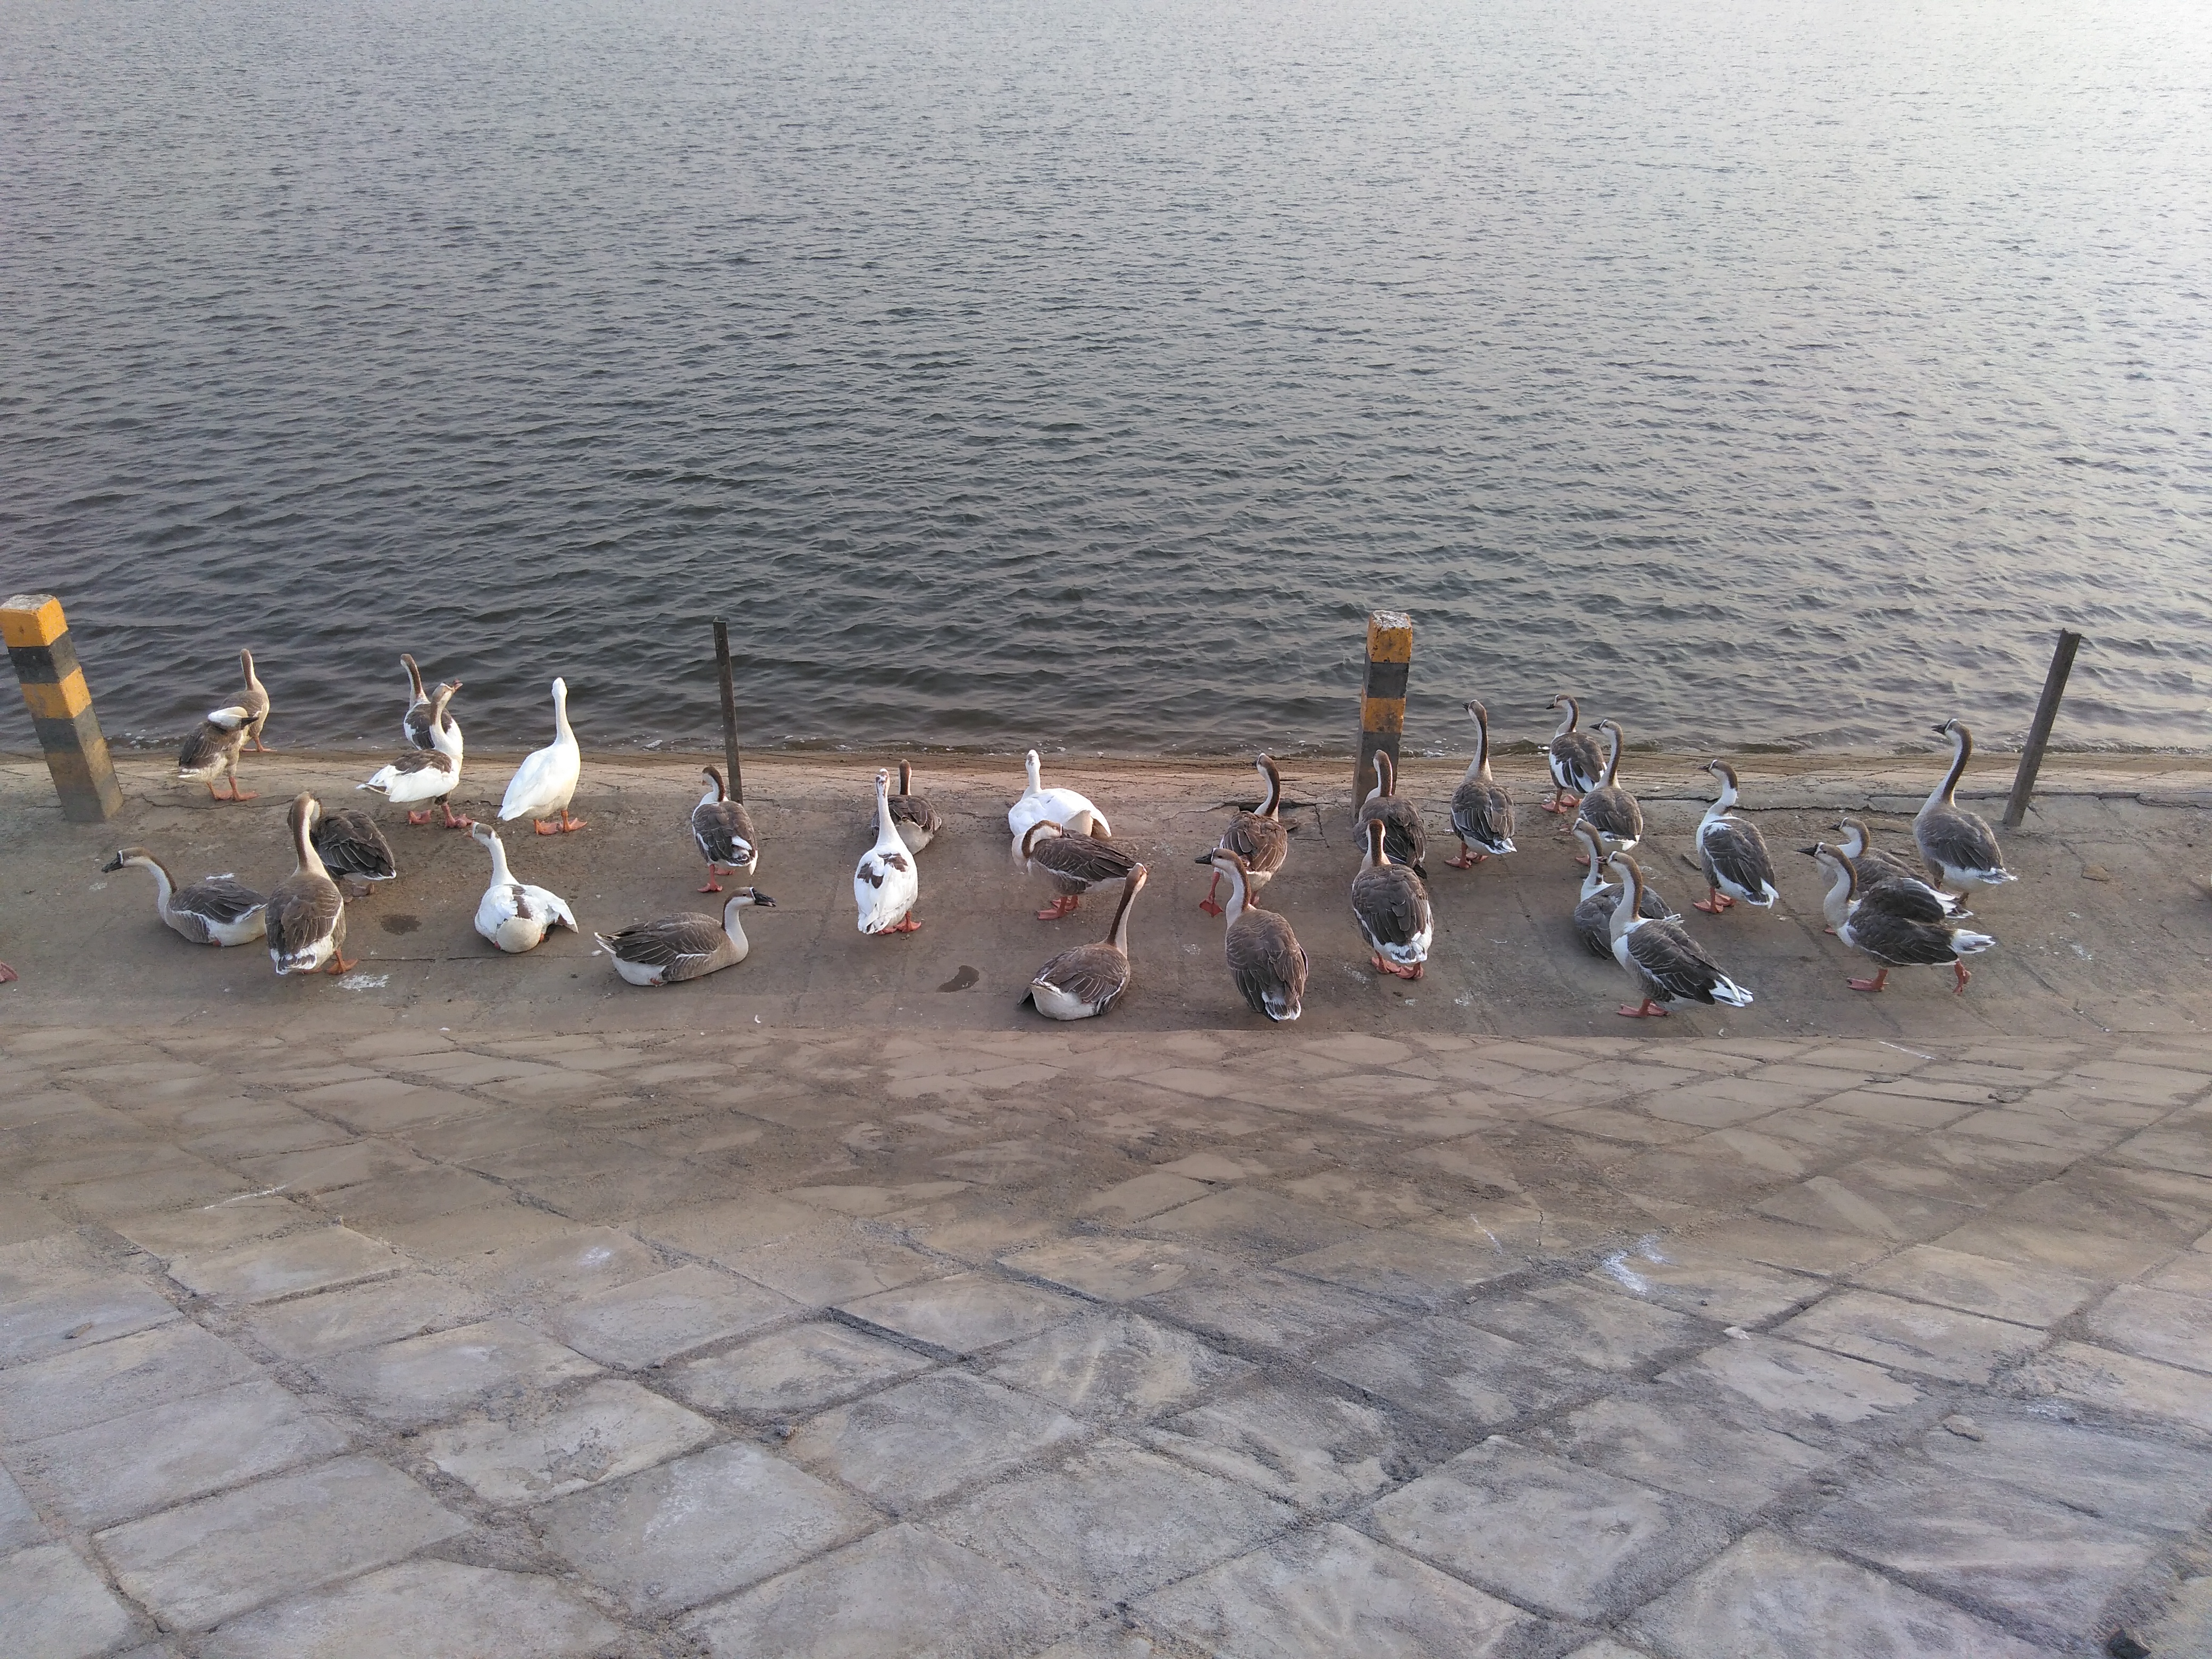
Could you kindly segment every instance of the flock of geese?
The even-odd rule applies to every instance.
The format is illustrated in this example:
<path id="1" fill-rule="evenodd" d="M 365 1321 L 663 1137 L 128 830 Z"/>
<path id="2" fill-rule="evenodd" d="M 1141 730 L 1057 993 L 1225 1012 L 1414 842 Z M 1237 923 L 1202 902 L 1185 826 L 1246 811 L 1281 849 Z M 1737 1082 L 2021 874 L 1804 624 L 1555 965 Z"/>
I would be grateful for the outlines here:
<path id="1" fill-rule="evenodd" d="M 1627 973 L 1639 999 L 1620 1013 L 1652 1018 L 1685 1003 L 1748 1006 L 1753 994 L 1726 974 L 1650 882 L 1633 854 L 1645 833 L 1642 806 L 1619 778 L 1625 736 L 1611 719 L 1581 730 L 1578 701 L 1563 693 L 1550 704 L 1562 717 L 1544 752 L 1553 786 L 1540 810 L 1564 817 L 1587 868 L 1572 918 L 1578 939 Z M 1972 733 L 1954 719 L 1935 728 L 1953 744 L 1952 763 L 1914 820 L 1920 870 L 1872 847 L 1863 823 L 1844 819 L 1838 841 L 1801 848 L 1820 868 L 1828 930 L 1879 968 L 1851 988 L 1879 993 L 1893 967 L 1951 967 L 1959 994 L 1971 978 L 1965 961 L 1996 943 L 1971 928 L 1962 895 L 2014 881 L 1988 823 L 1956 805 L 1955 793 L 1972 752 Z M 264 939 L 277 975 L 345 970 L 345 897 L 396 875 L 392 850 L 369 814 L 300 794 L 287 814 L 295 871 L 265 897 L 225 876 L 181 887 L 145 848 L 124 848 L 106 868 L 148 868 L 161 921 L 193 943 L 232 946 Z M 1114 841 L 1108 815 L 1080 792 L 1043 785 L 1037 751 L 1028 752 L 1025 789 L 1006 813 L 1012 855 L 1054 896 L 1038 919 L 1062 921 L 1093 894 L 1119 895 L 1105 939 L 1059 953 L 1035 973 L 1023 1000 L 1048 1018 L 1071 1020 L 1103 1015 L 1130 986 L 1129 908 L 1147 881 L 1148 867 Z M 415 660 L 403 654 L 410 694 L 402 724 L 408 747 L 357 787 L 406 806 L 408 823 L 467 830 L 491 857 L 491 878 L 474 918 L 478 934 L 510 954 L 533 949 L 551 928 L 579 926 L 559 896 L 515 878 L 497 831 L 452 811 L 465 746 L 450 707 L 460 681 L 426 688 Z M 1260 902 L 1291 850 L 1279 767 L 1265 754 L 1255 762 L 1265 790 L 1196 860 L 1213 875 L 1201 908 L 1224 920 L 1225 964 L 1253 1011 L 1276 1023 L 1300 1018 L 1310 964 L 1287 918 Z M 708 873 L 702 892 L 721 894 L 724 874 L 747 882 L 727 891 L 721 915 L 673 914 L 595 938 L 628 983 L 653 987 L 695 979 L 746 959 L 741 910 L 775 903 L 749 883 L 760 865 L 760 836 L 715 768 L 708 766 L 690 827 Z M 1398 793 L 1391 757 L 1376 754 L 1375 783 L 1356 814 L 1362 859 L 1350 885 L 1350 906 L 1377 973 L 1419 980 L 1436 937 L 1422 814 Z M 875 837 L 853 876 L 858 927 L 864 935 L 917 932 L 921 854 L 945 828 L 905 763 L 875 774 Z M 1694 836 L 1708 893 L 1691 908 L 1717 917 L 1739 903 L 1771 910 L 1780 899 L 1771 854 L 1757 826 L 1735 814 L 1740 783 L 1727 762 L 1705 766 L 1719 787 Z M 526 757 L 507 785 L 498 817 L 551 836 L 586 827 L 569 813 L 581 762 L 560 678 L 552 682 L 555 741 Z M 1515 799 L 1492 775 L 1487 709 L 1471 701 L 1474 753 L 1448 808 L 1459 870 L 1516 853 Z M 260 744 L 270 700 L 244 651 L 245 690 L 235 703 L 211 712 L 179 754 L 179 781 L 205 783 L 216 799 L 249 800 L 236 775 L 245 744 Z"/>

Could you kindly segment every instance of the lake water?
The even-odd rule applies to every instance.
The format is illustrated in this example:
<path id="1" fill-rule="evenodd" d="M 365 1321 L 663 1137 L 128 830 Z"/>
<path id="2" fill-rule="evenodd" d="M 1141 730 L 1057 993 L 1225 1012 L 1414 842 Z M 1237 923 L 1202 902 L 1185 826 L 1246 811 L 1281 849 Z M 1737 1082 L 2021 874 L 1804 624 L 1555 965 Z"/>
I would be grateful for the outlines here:
<path id="1" fill-rule="evenodd" d="M 0 586 L 63 593 L 112 736 L 166 738 L 234 685 L 235 646 L 258 647 L 283 744 L 396 738 L 402 648 L 468 684 L 455 708 L 480 746 L 544 741 L 548 679 L 565 673 L 587 744 L 708 744 L 717 728 L 708 617 L 730 617 L 749 743 L 1205 751 L 1350 746 L 1365 611 L 1401 606 L 1418 622 L 1408 742 L 1463 747 L 1465 697 L 1485 697 L 1501 738 L 1542 735 L 1559 688 L 1667 745 L 1932 746 L 1931 723 L 1957 713 L 1996 740 L 2023 729 L 2058 624 L 2089 634 L 2060 732 L 2069 744 L 2212 747 L 2212 15 L 2200 3 L 1689 3 L 1687 0 L 810 3 L 0 0 Z M 27 745 L 29 722 L 9 697 L 0 745 Z"/>

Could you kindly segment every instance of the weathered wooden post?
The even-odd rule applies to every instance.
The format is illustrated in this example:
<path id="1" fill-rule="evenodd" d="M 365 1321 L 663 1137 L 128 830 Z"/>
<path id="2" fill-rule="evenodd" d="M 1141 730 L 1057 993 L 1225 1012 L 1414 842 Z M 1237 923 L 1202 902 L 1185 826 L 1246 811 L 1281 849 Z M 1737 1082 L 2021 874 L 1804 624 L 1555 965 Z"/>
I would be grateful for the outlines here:
<path id="1" fill-rule="evenodd" d="M 76 823 L 100 823 L 122 810 L 122 796 L 58 599 L 47 594 L 17 594 L 0 606 L 0 637 L 3 637 L 66 818 Z"/>
<path id="2" fill-rule="evenodd" d="M 2073 664 L 2083 635 L 2062 629 L 2033 723 L 2019 765 L 2002 822 L 2008 830 L 2021 826 Z"/>
<path id="3" fill-rule="evenodd" d="M 726 755 L 729 773 L 729 793 L 732 799 L 742 804 L 744 794 L 737 731 L 732 672 L 726 619 L 714 617 L 713 626 L 717 659 Z"/>
<path id="4" fill-rule="evenodd" d="M 1372 760 L 1377 752 L 1388 753 L 1394 766 L 1398 763 L 1413 641 L 1413 621 L 1407 613 L 1376 611 L 1368 617 L 1366 670 L 1363 690 L 1358 757 L 1355 769 L 1353 800 L 1356 809 L 1378 781 Z"/>

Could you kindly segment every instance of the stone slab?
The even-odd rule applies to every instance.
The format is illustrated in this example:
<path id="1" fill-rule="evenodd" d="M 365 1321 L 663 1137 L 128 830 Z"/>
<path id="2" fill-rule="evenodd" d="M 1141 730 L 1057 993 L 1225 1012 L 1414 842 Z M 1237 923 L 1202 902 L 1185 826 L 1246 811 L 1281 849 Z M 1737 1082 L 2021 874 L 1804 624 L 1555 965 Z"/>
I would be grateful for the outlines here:
<path id="1" fill-rule="evenodd" d="M 0 1468 L 0 1557 L 46 1540 L 47 1533 L 30 1503 L 5 1468 Z"/>
<path id="2" fill-rule="evenodd" d="M 497 1319 L 337 1355 L 315 1362 L 308 1369 L 325 1386 L 353 1401 L 367 1415 L 400 1425 L 433 1422 L 481 1404 L 507 1402 L 599 1371 L 592 1362 L 512 1320 Z"/>
<path id="3" fill-rule="evenodd" d="M 1078 1300 L 1042 1288 L 1013 1283 L 981 1273 L 967 1273 L 891 1290 L 840 1304 L 841 1312 L 907 1340 L 958 1356 L 1022 1340 L 1077 1316 L 1087 1305 Z"/>
<path id="4" fill-rule="evenodd" d="M 1723 1411 L 1709 1395 L 1652 1384 L 1595 1401 L 1559 1423 L 1528 1434 L 1529 1443 L 1629 1480 L 1746 1514 L 1758 1511 L 1793 1486 L 1836 1461 L 1838 1454 L 1757 1422 L 1755 1413 Z"/>
<path id="5" fill-rule="evenodd" d="M 1431 1233 L 1395 1229 L 1362 1233 L 1335 1244 L 1285 1259 L 1278 1267 L 1426 1311 L 1437 1311 L 1459 1301 L 1480 1286 L 1523 1271 L 1528 1264 L 1523 1259 L 1499 1249 L 1485 1249 L 1436 1237 Z"/>
<path id="6" fill-rule="evenodd" d="M 602 1364 L 628 1369 L 655 1367 L 678 1353 L 750 1332 L 799 1314 L 799 1305 L 774 1291 L 703 1266 L 691 1264 L 603 1290 L 564 1305 L 552 1318 L 558 1334 L 572 1346 Z"/>
<path id="7" fill-rule="evenodd" d="M 1194 1237 L 1213 1244 L 1272 1257 L 1314 1250 L 1350 1238 L 1367 1231 L 1357 1224 L 1326 1211 L 1258 1187 L 1214 1191 L 1194 1201 L 1151 1216 L 1146 1231 Z"/>
<path id="8" fill-rule="evenodd" d="M 1596 1370 L 1620 1372 L 1632 1370 L 1668 1352 L 1703 1346 L 1710 1338 L 1709 1326 L 1618 1291 L 1583 1282 L 1549 1285 L 1517 1296 L 1477 1298 L 1460 1312 L 1469 1323 L 1515 1340 L 1532 1350 L 1565 1357 Z"/>
<path id="9" fill-rule="evenodd" d="M 581 1659 L 613 1650 L 624 1632 L 551 1577 L 427 1559 L 380 1570 L 326 1591 L 287 1601 L 234 1620 L 202 1639 L 198 1650 L 204 1659 L 354 1659 L 370 1652 L 378 1659 L 459 1659 L 459 1656 L 498 1656 L 498 1659 Z"/>
<path id="10" fill-rule="evenodd" d="M 2150 1419 L 2191 1438 L 2197 1444 L 2212 1443 L 2212 1379 L 2200 1373 L 2081 1343 L 2063 1342 L 2030 1361 L 2017 1376 L 2018 1388 L 2030 1395 L 2050 1395 L 2125 1416 Z"/>
<path id="11" fill-rule="evenodd" d="M 1257 1271 L 1221 1284 L 1189 1286 L 1144 1299 L 1144 1309 L 1219 1340 L 1270 1354 L 1295 1353 L 1398 1316 L 1398 1310 L 1354 1291 L 1278 1273 Z"/>
<path id="12" fill-rule="evenodd" d="M 2212 1301 L 2138 1285 L 2122 1285 L 2089 1314 L 2088 1328 L 2103 1341 L 2145 1358 L 2204 1372 L 2212 1372 Z"/>
<path id="13" fill-rule="evenodd" d="M 0 1305 L 0 1369 L 88 1346 L 178 1318 L 176 1308 L 143 1281 L 125 1278 L 103 1277 L 60 1285 Z"/>
<path id="14" fill-rule="evenodd" d="M 1917 1245 L 1857 1274 L 1858 1282 L 1866 1287 L 1988 1316 L 2043 1328 L 2081 1307 L 2097 1291 L 2094 1282 L 2046 1269 L 2038 1269 L 1931 1245 Z"/>
<path id="15" fill-rule="evenodd" d="M 1569 1361 L 1559 1360 L 1450 1316 L 1437 1316 L 1407 1323 L 1343 1346 L 1316 1359 L 1317 1371 L 1468 1433 L 1492 1431 L 1528 1414 L 1553 1409 L 1597 1391 L 1603 1382 L 1600 1376 Z"/>
<path id="16" fill-rule="evenodd" d="M 836 1476 L 895 1512 L 947 1495 L 966 1484 L 1000 1474 L 1081 1437 L 1085 1431 L 1079 1422 L 1043 1403 L 965 1372 L 939 1371 L 826 1412 L 801 1425 L 786 1445 L 787 1455 Z"/>
<path id="17" fill-rule="evenodd" d="M 817 1322 L 801 1324 L 760 1336 L 720 1354 L 680 1361 L 663 1372 L 662 1385 L 702 1410 L 781 1418 L 811 1413 L 887 1382 L 930 1368 L 933 1362 L 914 1351 L 838 1324 Z"/>
<path id="18" fill-rule="evenodd" d="M 465 1482 L 489 1504 L 505 1504 L 547 1500 L 641 1470 L 702 1444 L 715 1434 L 712 1424 L 625 1379 L 602 1378 L 557 1402 L 533 1402 L 502 1417 L 474 1417 L 429 1432 L 416 1443 L 421 1454 L 446 1473 Z"/>
<path id="19" fill-rule="evenodd" d="M 1610 1253 L 1592 1274 L 1632 1294 L 1677 1312 L 1723 1323 L 1746 1326 L 1764 1322 L 1821 1293 L 1827 1287 L 1821 1279 L 1672 1244 Z"/>
<path id="20" fill-rule="evenodd" d="M 307 1361 L 480 1320 L 488 1310 L 483 1297 L 456 1278 L 423 1273 L 404 1273 L 397 1277 L 327 1291 L 257 1308 L 245 1317 L 245 1327 L 257 1342 L 285 1359 Z"/>
<path id="21" fill-rule="evenodd" d="M 1018 1389 L 1042 1397 L 1086 1419 L 1121 1427 L 1145 1421 L 1254 1372 L 1252 1363 L 1217 1351 L 1192 1334 L 1127 1311 L 1101 1311 L 1048 1330 L 1000 1353 L 988 1375 Z"/>
<path id="22" fill-rule="evenodd" d="M 1986 1384 L 2000 1368 L 2042 1346 L 2042 1331 L 1972 1314 L 1865 1291 L 1848 1291 L 1833 1295 L 1776 1328 L 1776 1335 L 1856 1358 L 1897 1370 L 1958 1382 Z"/>
<path id="23" fill-rule="evenodd" d="M 1206 1197 L 1213 1190 L 1202 1182 L 1182 1176 L 1155 1170 L 1097 1192 L 1077 1206 L 1077 1213 L 1093 1216 L 1106 1223 L 1127 1223 L 1145 1218 Z"/>
<path id="24" fill-rule="evenodd" d="M 1195 1407 L 1146 1433 L 1145 1444 L 1310 1511 L 1339 1512 L 1413 1474 L 1416 1467 L 1387 1412 L 1308 1386 L 1271 1384 Z"/>
<path id="25" fill-rule="evenodd" d="M 0 1442 L 39 1438 L 106 1420 L 193 1394 L 207 1392 L 255 1377 L 258 1368 L 245 1354 L 193 1324 L 179 1321 L 0 1372 Z"/>
<path id="26" fill-rule="evenodd" d="M 1940 1428 L 1923 1437 L 1921 1449 L 1931 1462 L 1967 1480 L 1996 1480 L 2028 1491 L 2074 1510 L 2142 1532 L 2178 1535 L 2192 1532 L 2212 1510 L 2212 1454 L 2033 1415 L 1999 1416 L 1984 1410 L 1973 1420 L 1979 1438 L 1969 1438 Z"/>
<path id="27" fill-rule="evenodd" d="M 9 1651 L 33 1659 L 93 1659 L 128 1639 L 137 1626 L 128 1609 L 69 1547 L 51 1543 L 0 1558 L 0 1607 L 6 1610 L 6 1644 Z"/>
<path id="28" fill-rule="evenodd" d="M 1093 1236 L 1065 1238 L 999 1258 L 1003 1267 L 1104 1301 L 1123 1302 L 1200 1282 L 1215 1282 L 1247 1271 L 1242 1263 L 1212 1251 L 1176 1241 Z"/>
<path id="29" fill-rule="evenodd" d="M 405 1260 L 388 1246 L 343 1226 L 331 1226 L 238 1246 L 210 1255 L 182 1255 L 169 1263 L 169 1275 L 197 1294 L 228 1302 L 259 1303 L 396 1272 L 406 1265 Z"/>
<path id="30" fill-rule="evenodd" d="M 1762 1336 L 1728 1340 L 1703 1354 L 1662 1374 L 1660 1381 L 1715 1383 L 1784 1421 L 1803 1420 L 1818 1424 L 1860 1422 L 1909 1407 L 1920 1399 L 1920 1389 L 1863 1361 Z"/>

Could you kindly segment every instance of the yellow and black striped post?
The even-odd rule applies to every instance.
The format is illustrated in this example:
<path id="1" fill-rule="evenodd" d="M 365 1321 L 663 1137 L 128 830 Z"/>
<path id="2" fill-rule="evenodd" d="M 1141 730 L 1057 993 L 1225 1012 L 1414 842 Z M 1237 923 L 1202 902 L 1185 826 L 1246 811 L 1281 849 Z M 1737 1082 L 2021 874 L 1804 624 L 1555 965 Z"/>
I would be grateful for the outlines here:
<path id="1" fill-rule="evenodd" d="M 1358 758 L 1355 771 L 1354 803 L 1364 801 L 1378 780 L 1372 761 L 1377 752 L 1388 752 L 1394 765 L 1398 762 L 1413 642 L 1413 621 L 1408 614 L 1393 611 L 1370 612 L 1367 634 L 1367 657 L 1362 701 Z"/>
<path id="2" fill-rule="evenodd" d="M 73 823 L 99 823 L 121 811 L 122 797 L 59 602 L 49 594 L 19 594 L 0 605 L 0 630 L 19 680 L 66 818 Z"/>

